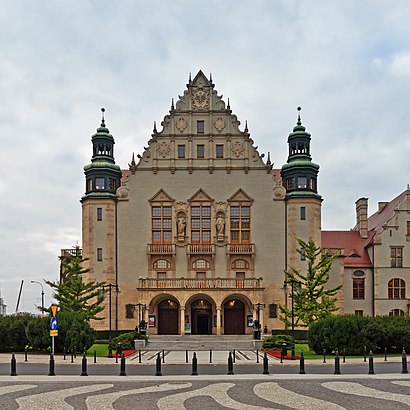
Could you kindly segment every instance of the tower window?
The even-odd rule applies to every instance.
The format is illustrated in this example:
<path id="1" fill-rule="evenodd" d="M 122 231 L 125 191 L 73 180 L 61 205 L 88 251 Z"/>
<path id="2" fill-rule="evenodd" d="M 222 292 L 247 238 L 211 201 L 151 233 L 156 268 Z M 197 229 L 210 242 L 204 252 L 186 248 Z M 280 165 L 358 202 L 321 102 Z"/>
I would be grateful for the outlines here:
<path id="1" fill-rule="evenodd" d="M 310 181 L 310 188 L 314 191 L 318 190 L 317 189 L 317 182 L 316 178 L 311 178 Z"/>
<path id="2" fill-rule="evenodd" d="M 103 253 L 102 248 L 97 248 L 97 261 L 102 261 L 103 259 Z"/>
<path id="3" fill-rule="evenodd" d="M 102 208 L 97 208 L 97 221 L 102 221 L 102 217 L 103 213 L 102 210 L 103 212 Z"/>
<path id="4" fill-rule="evenodd" d="M 197 146 L 197 158 L 204 158 L 204 145 L 200 144 L 198 145 Z"/>
<path id="5" fill-rule="evenodd" d="M 300 218 L 301 220 L 305 220 L 306 218 L 306 209 L 303 205 L 300 209 Z"/>
<path id="6" fill-rule="evenodd" d="M 287 190 L 291 190 L 294 189 L 294 179 L 293 177 L 286 179 L 286 188 Z"/>
<path id="7" fill-rule="evenodd" d="M 297 188 L 300 189 L 306 189 L 307 187 L 307 178 L 305 177 L 299 177 L 297 178 L 298 182 Z"/>
<path id="8" fill-rule="evenodd" d="M 92 179 L 90 178 L 88 178 L 87 181 L 86 191 L 87 193 L 91 191 L 92 191 Z"/>
<path id="9" fill-rule="evenodd" d="M 109 186 L 108 184 L 108 189 L 111 191 L 115 191 L 116 189 L 116 180 L 113 178 L 109 178 L 108 182 Z"/>
<path id="10" fill-rule="evenodd" d="M 185 158 L 185 145 L 178 145 L 178 158 Z"/>
<path id="11" fill-rule="evenodd" d="M 197 123 L 197 133 L 200 134 L 204 134 L 204 120 L 198 120 Z"/>
<path id="12" fill-rule="evenodd" d="M 216 158 L 223 158 L 223 149 L 225 147 L 221 144 L 222 145 L 217 144 L 216 147 Z"/>
<path id="13" fill-rule="evenodd" d="M 105 178 L 101 177 L 97 177 L 96 179 L 95 177 L 95 189 L 98 190 L 104 190 L 105 188 Z"/>

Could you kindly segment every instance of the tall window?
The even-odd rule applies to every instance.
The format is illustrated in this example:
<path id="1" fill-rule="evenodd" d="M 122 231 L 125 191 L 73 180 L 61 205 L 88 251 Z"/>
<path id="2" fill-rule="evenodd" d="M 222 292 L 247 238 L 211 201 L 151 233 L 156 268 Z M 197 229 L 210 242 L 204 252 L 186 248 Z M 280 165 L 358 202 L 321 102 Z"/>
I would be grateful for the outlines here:
<path id="1" fill-rule="evenodd" d="M 250 206 L 230 206 L 230 218 L 231 240 L 232 243 L 250 243 Z"/>
<path id="2" fill-rule="evenodd" d="M 401 247 L 391 247 L 391 267 L 402 268 L 400 267 L 403 267 L 402 261 L 403 263 L 403 248 Z"/>
<path id="3" fill-rule="evenodd" d="M 102 210 L 103 212 L 102 208 L 97 208 L 97 221 L 102 221 Z"/>
<path id="4" fill-rule="evenodd" d="M 197 133 L 200 134 L 204 134 L 204 120 L 198 120 L 197 123 Z"/>
<path id="5" fill-rule="evenodd" d="M 397 278 L 393 278 L 395 279 L 391 279 L 388 283 L 388 298 L 391 299 L 405 299 L 405 295 L 406 291 L 405 286 L 405 282 L 403 279 Z"/>
<path id="6" fill-rule="evenodd" d="M 217 144 L 216 147 L 216 158 L 223 158 L 223 150 L 224 146 L 219 144 Z"/>
<path id="7" fill-rule="evenodd" d="M 172 235 L 172 208 L 169 206 L 152 206 L 152 239 L 153 243 L 170 243 Z"/>
<path id="8" fill-rule="evenodd" d="M 191 206 L 191 239 L 192 243 L 211 243 L 211 206 Z"/>
<path id="9" fill-rule="evenodd" d="M 102 261 L 103 259 L 103 253 L 102 248 L 97 248 L 97 261 Z"/>
<path id="10" fill-rule="evenodd" d="M 353 299 L 365 299 L 365 279 L 363 278 L 353 278 Z"/>
<path id="11" fill-rule="evenodd" d="M 301 208 L 300 206 L 300 218 L 301 220 L 305 220 L 306 218 L 306 207 L 302 206 Z"/>
<path id="12" fill-rule="evenodd" d="M 202 144 L 198 144 L 197 147 L 197 158 L 204 158 L 204 145 Z"/>
<path id="13" fill-rule="evenodd" d="M 178 158 L 185 158 L 185 145 L 178 145 Z"/>

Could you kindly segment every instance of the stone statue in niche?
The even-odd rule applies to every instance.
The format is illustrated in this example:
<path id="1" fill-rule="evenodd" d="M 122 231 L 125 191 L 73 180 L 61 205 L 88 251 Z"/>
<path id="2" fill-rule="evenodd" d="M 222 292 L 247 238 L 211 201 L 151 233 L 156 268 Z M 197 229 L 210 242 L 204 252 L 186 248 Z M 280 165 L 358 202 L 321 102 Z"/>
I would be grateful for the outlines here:
<path id="1" fill-rule="evenodd" d="M 182 216 L 178 216 L 177 223 L 177 230 L 178 240 L 183 240 L 185 239 L 186 225 L 186 219 L 184 215 L 180 215 Z"/>
<path id="2" fill-rule="evenodd" d="M 216 222 L 217 240 L 219 241 L 223 241 L 224 240 L 225 226 L 225 220 L 223 215 L 221 214 L 220 213 L 217 217 Z"/>

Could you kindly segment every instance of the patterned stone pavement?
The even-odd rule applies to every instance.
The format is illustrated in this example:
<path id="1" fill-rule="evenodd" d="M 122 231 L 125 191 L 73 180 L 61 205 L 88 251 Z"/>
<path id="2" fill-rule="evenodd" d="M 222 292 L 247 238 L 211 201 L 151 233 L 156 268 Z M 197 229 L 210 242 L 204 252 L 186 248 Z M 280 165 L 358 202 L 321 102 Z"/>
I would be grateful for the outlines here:
<path id="1" fill-rule="evenodd" d="M 0 377 L 0 409 L 14 409 L 38 410 L 53 409 L 86 409 L 90 410 L 121 409 L 171 410 L 186 409 L 236 409 L 245 410 L 278 409 L 313 409 L 317 410 L 362 409 L 410 409 L 410 375 L 393 375 L 352 377 L 340 376 L 308 376 L 296 375 L 292 377 L 262 376 L 240 376 L 228 377 L 224 376 L 172 377 L 128 377 L 123 378 L 95 377 L 82 378 L 75 376 L 62 376 L 51 379 L 41 376 Z"/>

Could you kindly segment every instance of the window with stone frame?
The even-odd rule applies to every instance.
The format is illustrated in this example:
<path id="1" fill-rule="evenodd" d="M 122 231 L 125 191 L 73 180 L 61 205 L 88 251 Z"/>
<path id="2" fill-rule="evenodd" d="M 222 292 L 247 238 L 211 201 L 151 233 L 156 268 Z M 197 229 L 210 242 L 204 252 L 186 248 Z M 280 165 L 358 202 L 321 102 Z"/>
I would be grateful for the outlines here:
<path id="1" fill-rule="evenodd" d="M 402 268 L 403 266 L 403 247 L 392 247 L 390 248 L 391 254 L 391 267 L 398 268 Z"/>
<path id="2" fill-rule="evenodd" d="M 192 269 L 196 270 L 199 269 L 209 269 L 210 265 L 208 261 L 204 259 L 198 259 L 194 261 L 192 265 Z"/>
<path id="3" fill-rule="evenodd" d="M 103 259 L 103 252 L 102 248 L 97 248 L 97 261 L 102 261 Z"/>
<path id="4" fill-rule="evenodd" d="M 401 309 L 393 309 L 389 311 L 389 316 L 404 316 L 405 314 L 405 312 Z"/>
<path id="5" fill-rule="evenodd" d="M 103 209 L 99 207 L 97 209 L 97 221 L 102 221 L 103 217 Z"/>
<path id="6" fill-rule="evenodd" d="M 197 158 L 202 159 L 205 157 L 205 146 L 202 144 L 198 144 L 197 147 Z"/>
<path id="7" fill-rule="evenodd" d="M 157 259 L 153 264 L 154 271 L 155 270 L 162 270 L 166 269 L 167 270 L 171 269 L 171 264 L 168 260 L 164 259 Z"/>
<path id="8" fill-rule="evenodd" d="M 223 144 L 216 144 L 216 158 L 220 158 L 219 159 L 224 157 L 224 148 Z"/>
<path id="9" fill-rule="evenodd" d="M 250 205 L 236 205 L 234 206 L 230 206 L 230 239 L 231 243 L 242 244 L 246 244 L 250 243 L 250 234 L 251 218 Z"/>
<path id="10" fill-rule="evenodd" d="M 178 158 L 185 158 L 185 145 L 178 145 Z"/>
<path id="11" fill-rule="evenodd" d="M 207 205 L 195 205 L 191 207 L 191 242 L 195 244 L 207 244 L 211 243 L 211 207 Z"/>
<path id="12" fill-rule="evenodd" d="M 205 130 L 205 124 L 204 120 L 197 120 L 197 133 L 200 134 L 204 134 Z"/>
<path id="13" fill-rule="evenodd" d="M 232 263 L 232 269 L 236 270 L 237 269 L 249 269 L 249 265 L 248 261 L 247 261 L 243 259 L 235 259 Z"/>
<path id="14" fill-rule="evenodd" d="M 363 278 L 353 278 L 353 299 L 365 299 L 365 279 Z"/>
<path id="15" fill-rule="evenodd" d="M 172 239 L 172 206 L 156 205 L 152 205 L 151 210 L 152 241 L 152 243 L 171 243 Z"/>
<path id="16" fill-rule="evenodd" d="M 388 283 L 388 298 L 391 299 L 405 299 L 406 297 L 406 285 L 404 280 L 400 278 L 392 278 Z"/>

